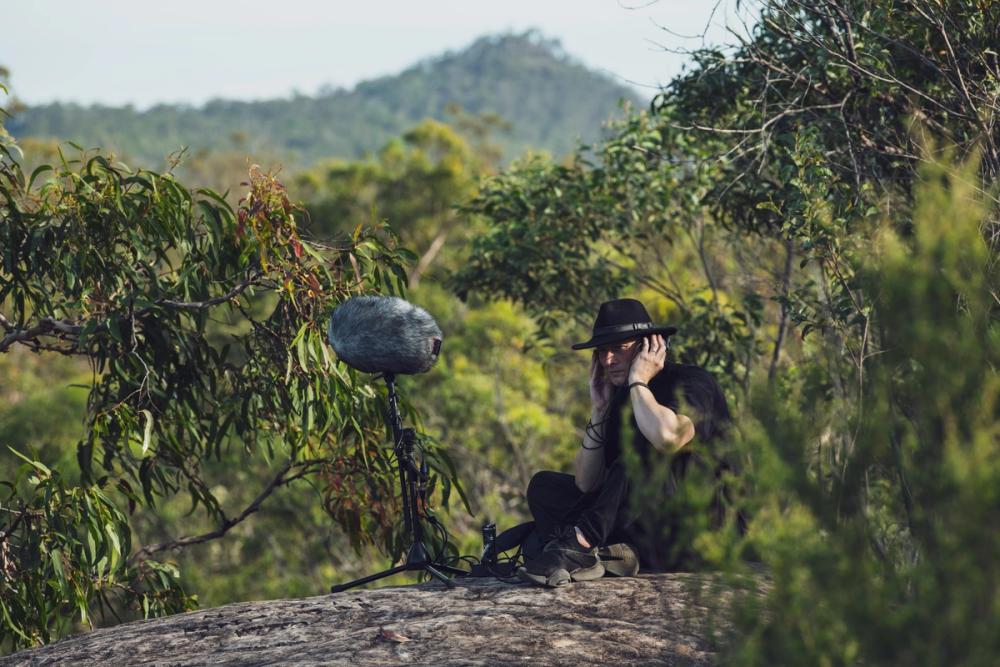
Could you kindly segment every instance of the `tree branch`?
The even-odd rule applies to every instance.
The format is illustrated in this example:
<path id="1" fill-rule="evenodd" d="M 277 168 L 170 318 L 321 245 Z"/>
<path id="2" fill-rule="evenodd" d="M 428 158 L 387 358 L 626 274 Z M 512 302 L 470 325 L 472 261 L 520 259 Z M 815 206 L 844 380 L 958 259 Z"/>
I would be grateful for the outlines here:
<path id="1" fill-rule="evenodd" d="M 154 304 L 172 309 L 198 312 L 217 305 L 224 303 L 238 296 L 251 286 L 258 284 L 258 280 L 264 275 L 259 272 L 255 272 L 247 278 L 228 291 L 227 293 L 204 301 L 196 302 L 185 302 L 166 299 L 159 299 Z M 148 307 L 137 312 L 137 315 L 145 314 L 153 307 Z"/>
<path id="2" fill-rule="evenodd" d="M 421 256 L 417 265 L 411 272 L 408 278 L 410 286 L 414 288 L 418 286 L 422 276 L 430 266 L 443 247 L 451 228 L 445 227 L 436 236 L 425 253 Z"/>
<path id="3" fill-rule="evenodd" d="M 786 259 L 782 281 L 782 297 L 778 330 L 768 374 L 769 382 L 773 381 L 787 329 L 788 313 L 788 299 L 794 255 L 794 245 L 792 239 L 786 239 Z"/>
<path id="4" fill-rule="evenodd" d="M 149 559 L 153 554 L 167 550 L 176 550 L 222 537 L 231 529 L 259 510 L 261 506 L 279 487 L 284 486 L 312 472 L 315 466 L 327 462 L 319 459 L 298 462 L 290 461 L 274 476 L 268 484 L 248 506 L 237 517 L 232 519 L 224 518 L 218 528 L 209 532 L 193 536 L 188 536 L 165 542 L 144 546 L 127 559 L 130 565 Z"/>
<path id="5" fill-rule="evenodd" d="M 0 341 L 0 353 L 6 352 L 14 343 L 26 343 L 35 342 L 40 336 L 54 335 L 65 340 L 67 336 L 78 336 L 83 328 L 67 320 L 59 320 L 46 316 L 33 326 L 21 329 L 12 326 L 6 318 L 2 318 L 2 324 L 8 332 Z"/>
<path id="6" fill-rule="evenodd" d="M 70 320 L 47 317 L 43 318 L 33 325 L 26 328 L 18 328 L 4 315 L 0 313 L 0 324 L 6 333 L 0 341 L 0 353 L 5 352 L 16 343 L 26 344 L 37 350 L 53 351 L 68 355 L 81 353 L 74 349 L 77 338 L 84 328 Z M 158 306 L 175 310 L 198 312 L 234 299 L 259 281 L 263 274 L 256 271 L 224 294 L 204 301 L 194 302 L 185 302 L 168 299 L 160 299 L 154 302 Z M 66 348 L 40 343 L 38 339 L 45 336 L 54 336 L 64 341 L 72 343 L 74 347 Z M 149 312 L 156 306 L 149 306 L 133 313 L 133 319 Z"/>

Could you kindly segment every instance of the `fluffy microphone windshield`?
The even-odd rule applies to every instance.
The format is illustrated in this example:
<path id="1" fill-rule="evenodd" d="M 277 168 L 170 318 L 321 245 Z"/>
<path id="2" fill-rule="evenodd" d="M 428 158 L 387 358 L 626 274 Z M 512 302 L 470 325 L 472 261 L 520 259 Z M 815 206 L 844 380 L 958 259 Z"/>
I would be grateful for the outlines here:
<path id="1" fill-rule="evenodd" d="M 401 298 L 386 296 L 362 296 L 348 299 L 335 309 L 329 323 L 328 338 L 339 358 L 352 367 L 364 372 L 406 374 L 427 372 L 436 361 L 443 337 L 440 329 L 431 315 Z"/>

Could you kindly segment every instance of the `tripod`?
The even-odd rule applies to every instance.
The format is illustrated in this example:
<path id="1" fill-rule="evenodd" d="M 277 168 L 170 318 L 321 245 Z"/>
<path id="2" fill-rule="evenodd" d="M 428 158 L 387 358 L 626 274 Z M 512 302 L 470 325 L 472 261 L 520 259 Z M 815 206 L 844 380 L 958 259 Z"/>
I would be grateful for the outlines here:
<path id="1" fill-rule="evenodd" d="M 339 592 L 406 571 L 424 571 L 450 588 L 456 586 L 444 573 L 467 575 L 468 571 L 434 562 L 423 542 L 423 529 L 417 507 L 418 497 L 422 498 L 427 475 L 426 466 L 416 466 L 413 456 L 415 433 L 412 428 L 403 428 L 398 406 L 398 397 L 395 384 L 395 374 L 386 372 L 383 376 L 388 388 L 388 415 L 391 426 L 400 482 L 405 527 L 412 540 L 404 564 L 342 584 L 331 586 L 331 593 Z M 418 483 L 421 489 L 418 495 Z"/>

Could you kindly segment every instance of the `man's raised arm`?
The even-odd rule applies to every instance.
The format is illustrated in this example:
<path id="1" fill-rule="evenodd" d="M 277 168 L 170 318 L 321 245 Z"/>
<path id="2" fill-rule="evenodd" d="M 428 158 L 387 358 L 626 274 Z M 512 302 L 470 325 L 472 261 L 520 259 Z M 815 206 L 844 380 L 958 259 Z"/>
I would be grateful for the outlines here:
<path id="1" fill-rule="evenodd" d="M 695 434 L 695 428 L 692 420 L 657 402 L 647 383 L 663 369 L 666 358 L 667 347 L 662 336 L 655 335 L 642 339 L 639 350 L 632 363 L 628 380 L 630 396 L 637 425 L 639 429 L 646 438 L 657 450 L 668 453 L 674 453 L 691 441 Z"/>
<path id="2" fill-rule="evenodd" d="M 604 378 L 596 353 L 593 356 L 590 372 L 591 416 L 586 428 L 584 437 L 575 459 L 575 484 L 581 491 L 588 492 L 594 489 L 602 480 L 605 468 L 605 456 L 604 449 L 606 429 L 614 387 Z"/>

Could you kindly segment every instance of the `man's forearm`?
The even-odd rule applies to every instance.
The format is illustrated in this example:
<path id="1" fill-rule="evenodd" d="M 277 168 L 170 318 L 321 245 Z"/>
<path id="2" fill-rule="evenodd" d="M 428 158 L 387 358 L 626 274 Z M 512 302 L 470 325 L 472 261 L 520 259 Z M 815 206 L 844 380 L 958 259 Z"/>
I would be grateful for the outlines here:
<path id="1" fill-rule="evenodd" d="M 575 483 L 581 491 L 588 492 L 594 489 L 599 483 L 603 475 L 605 466 L 604 439 L 605 441 L 606 416 L 596 413 L 592 414 L 581 445 L 577 453 L 575 461 Z"/>
<path id="2" fill-rule="evenodd" d="M 650 443 L 659 450 L 672 453 L 677 451 L 691 440 L 695 433 L 693 422 L 688 418 L 657 402 L 649 388 L 641 385 L 631 387 L 630 393 L 634 414 L 638 428 Z"/>

